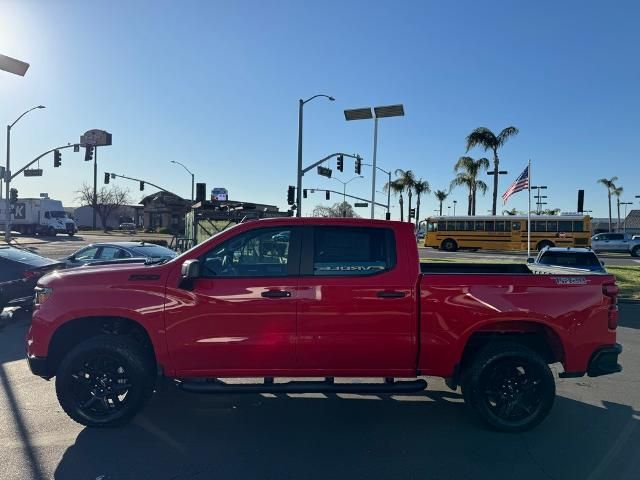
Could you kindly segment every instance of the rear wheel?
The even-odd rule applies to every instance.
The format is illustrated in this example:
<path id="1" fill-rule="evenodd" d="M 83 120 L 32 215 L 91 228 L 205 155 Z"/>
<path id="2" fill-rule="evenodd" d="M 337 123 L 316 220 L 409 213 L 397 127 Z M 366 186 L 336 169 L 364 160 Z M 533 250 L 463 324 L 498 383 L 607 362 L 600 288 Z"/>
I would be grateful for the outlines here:
<path id="1" fill-rule="evenodd" d="M 547 247 L 553 247 L 554 245 L 554 243 L 545 239 L 537 244 L 537 250 L 540 251 L 544 248 Z"/>
<path id="2" fill-rule="evenodd" d="M 462 391 L 465 401 L 489 426 L 496 430 L 508 432 L 518 432 L 531 429 L 547 417 L 555 398 L 555 383 L 552 372 L 546 362 L 539 354 L 528 348 L 516 343 L 500 342 L 486 347 L 475 357 L 467 371 L 463 374 Z"/>
<path id="3" fill-rule="evenodd" d="M 139 344 L 129 337 L 113 335 L 101 335 L 89 339 L 78 345 L 63 359 L 56 374 L 56 392 L 60 405 L 71 418 L 82 425 L 94 427 L 108 427 L 120 425 L 127 422 L 140 411 L 153 392 L 155 374 L 152 361 Z"/>
<path id="4" fill-rule="evenodd" d="M 635 257 L 640 257 L 640 245 L 636 246 L 631 250 L 631 255 Z"/>
<path id="5" fill-rule="evenodd" d="M 456 251 L 458 248 L 457 242 L 452 239 L 448 238 L 443 241 L 441 245 L 441 249 L 445 251 L 452 252 Z"/>

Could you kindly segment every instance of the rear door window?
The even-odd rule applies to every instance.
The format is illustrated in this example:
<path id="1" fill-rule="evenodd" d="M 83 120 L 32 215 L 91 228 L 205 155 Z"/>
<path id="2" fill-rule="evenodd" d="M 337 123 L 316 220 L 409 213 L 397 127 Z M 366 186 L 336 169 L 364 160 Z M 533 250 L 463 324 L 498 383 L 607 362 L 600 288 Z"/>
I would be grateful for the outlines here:
<path id="1" fill-rule="evenodd" d="M 396 262 L 395 243 L 392 230 L 386 228 L 350 227 L 313 227 L 313 275 L 320 276 L 352 276 L 371 275 L 390 270 L 394 267 Z"/>

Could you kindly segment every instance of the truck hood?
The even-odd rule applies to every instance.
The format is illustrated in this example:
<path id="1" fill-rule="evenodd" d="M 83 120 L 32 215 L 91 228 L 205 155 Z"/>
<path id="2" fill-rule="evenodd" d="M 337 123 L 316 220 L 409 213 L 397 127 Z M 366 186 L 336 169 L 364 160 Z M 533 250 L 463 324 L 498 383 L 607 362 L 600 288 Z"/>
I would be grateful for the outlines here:
<path id="1" fill-rule="evenodd" d="M 104 284 L 109 285 L 125 284 L 132 281 L 144 281 L 148 283 L 162 282 L 166 277 L 167 265 L 145 265 L 138 263 L 134 264 L 124 264 L 92 266 L 81 267 L 67 270 L 57 270 L 41 278 L 38 282 L 38 286 L 49 287 L 54 287 L 57 285 L 81 285 L 86 286 L 91 285 L 95 286 Z"/>

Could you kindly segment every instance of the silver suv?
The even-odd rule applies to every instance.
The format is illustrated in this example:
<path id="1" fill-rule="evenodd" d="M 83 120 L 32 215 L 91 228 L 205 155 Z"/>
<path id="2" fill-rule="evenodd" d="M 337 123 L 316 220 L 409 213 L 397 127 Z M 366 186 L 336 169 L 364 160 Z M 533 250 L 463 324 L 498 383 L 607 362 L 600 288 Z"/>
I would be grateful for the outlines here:
<path id="1" fill-rule="evenodd" d="M 618 252 L 629 253 L 635 257 L 640 257 L 640 239 L 633 239 L 631 235 L 622 233 L 603 233 L 592 236 L 591 240 L 591 248 L 597 252 Z"/>

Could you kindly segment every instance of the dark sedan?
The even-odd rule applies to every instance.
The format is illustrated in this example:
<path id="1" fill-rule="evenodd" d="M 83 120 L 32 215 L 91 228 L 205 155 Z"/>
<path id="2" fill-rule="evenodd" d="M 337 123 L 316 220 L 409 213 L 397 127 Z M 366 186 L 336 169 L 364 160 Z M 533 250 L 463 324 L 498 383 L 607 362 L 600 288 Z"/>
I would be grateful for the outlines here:
<path id="1" fill-rule="evenodd" d="M 65 263 L 40 256 L 28 251 L 8 246 L 0 246 L 0 313 L 5 306 L 29 306 L 33 304 L 34 289 L 39 278 L 53 270 L 65 268 Z"/>
<path id="2" fill-rule="evenodd" d="M 125 262 L 129 259 L 143 259 L 151 261 L 169 260 L 178 255 L 171 249 L 151 243 L 141 242 L 112 242 L 110 243 L 97 243 L 89 245 L 81 249 L 70 256 L 62 259 L 66 264 L 67 268 L 77 267 L 85 265 L 113 263 L 120 261 Z"/>

